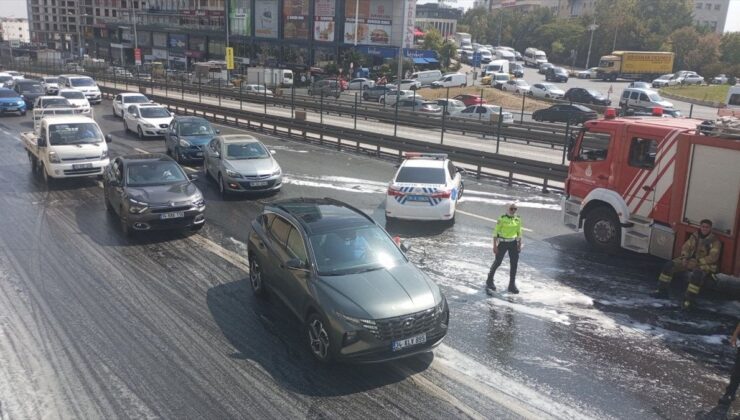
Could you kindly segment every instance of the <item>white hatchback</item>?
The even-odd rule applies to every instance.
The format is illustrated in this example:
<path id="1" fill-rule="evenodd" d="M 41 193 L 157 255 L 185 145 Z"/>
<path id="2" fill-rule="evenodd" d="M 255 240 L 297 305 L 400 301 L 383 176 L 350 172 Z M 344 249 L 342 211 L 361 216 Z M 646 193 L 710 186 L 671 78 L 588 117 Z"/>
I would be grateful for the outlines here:
<path id="1" fill-rule="evenodd" d="M 538 98 L 548 98 L 559 99 L 563 98 L 565 92 L 551 83 L 537 83 L 532 85 L 529 92 L 529 95 Z"/>
<path id="2" fill-rule="evenodd" d="M 173 114 L 165 107 L 161 105 L 153 103 L 135 104 L 129 106 L 123 116 L 124 126 L 127 131 L 132 131 L 137 133 L 140 139 L 153 136 L 164 136 L 168 129 L 173 118 Z"/>
<path id="3" fill-rule="evenodd" d="M 441 220 L 454 221 L 456 206 L 464 191 L 462 176 L 464 172 L 463 168 L 458 168 L 448 159 L 446 154 L 424 153 L 405 153 L 405 159 L 388 187 L 385 206 L 386 218 L 388 222 L 395 219 L 412 220 Z"/>
<path id="4" fill-rule="evenodd" d="M 142 94 L 138 93 L 122 93 L 117 95 L 116 95 L 113 101 L 112 108 L 113 115 L 119 117 L 123 117 L 125 111 L 130 105 L 135 104 L 150 103 L 151 101 L 149 98 Z"/>
<path id="5" fill-rule="evenodd" d="M 82 114 L 90 116 L 92 112 L 90 103 L 85 95 L 80 91 L 76 89 L 63 88 L 58 90 L 58 96 L 64 97 L 70 102 L 73 107 L 81 109 Z"/>

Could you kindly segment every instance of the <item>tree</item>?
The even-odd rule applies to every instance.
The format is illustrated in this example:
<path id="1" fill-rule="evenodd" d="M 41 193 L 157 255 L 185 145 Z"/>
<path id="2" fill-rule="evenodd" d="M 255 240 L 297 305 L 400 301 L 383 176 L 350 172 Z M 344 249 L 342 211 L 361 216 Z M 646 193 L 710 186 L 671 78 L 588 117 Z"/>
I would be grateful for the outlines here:
<path id="1" fill-rule="evenodd" d="M 740 64 L 740 32 L 732 32 L 728 33 L 725 33 L 722 37 L 720 45 L 720 53 L 722 62 L 732 65 L 736 65 Z"/>
<path id="2" fill-rule="evenodd" d="M 427 50 L 432 50 L 438 53 L 442 50 L 443 40 L 441 33 L 435 28 L 431 28 L 426 31 L 424 36 L 423 43 L 423 48 Z"/>
<path id="3" fill-rule="evenodd" d="M 457 56 L 457 47 L 454 42 L 448 40 L 443 43 L 441 48 L 439 54 L 440 59 L 443 64 L 445 69 L 449 68 L 451 63 L 451 59 Z"/>

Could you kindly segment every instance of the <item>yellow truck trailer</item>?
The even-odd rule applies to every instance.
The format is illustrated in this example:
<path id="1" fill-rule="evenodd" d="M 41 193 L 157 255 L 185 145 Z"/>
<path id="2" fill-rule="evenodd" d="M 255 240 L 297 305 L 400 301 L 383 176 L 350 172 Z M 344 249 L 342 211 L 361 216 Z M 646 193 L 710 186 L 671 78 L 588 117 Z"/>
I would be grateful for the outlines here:
<path id="1" fill-rule="evenodd" d="M 639 80 L 650 81 L 664 74 L 672 72 L 675 54 L 671 52 L 639 51 L 614 51 L 612 54 L 601 57 L 597 71 L 598 77 L 604 80 L 615 80 L 619 78 L 634 80 Z"/>

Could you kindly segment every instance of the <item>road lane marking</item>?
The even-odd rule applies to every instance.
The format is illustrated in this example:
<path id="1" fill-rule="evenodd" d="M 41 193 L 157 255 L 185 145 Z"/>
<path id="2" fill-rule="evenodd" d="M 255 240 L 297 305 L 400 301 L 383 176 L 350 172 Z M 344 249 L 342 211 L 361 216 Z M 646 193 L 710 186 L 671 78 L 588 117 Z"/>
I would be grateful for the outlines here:
<path id="1" fill-rule="evenodd" d="M 476 214 L 464 211 L 458 209 L 456 212 L 483 220 L 491 222 L 495 224 L 497 223 L 497 220 L 483 216 L 478 215 Z M 521 228 L 525 231 L 530 232 L 534 232 L 530 229 L 526 228 Z"/>
<path id="2" fill-rule="evenodd" d="M 209 251 L 213 253 L 245 272 L 249 273 L 249 265 L 248 260 L 237 253 L 229 250 L 203 236 L 197 234 L 187 237 Z"/>
<path id="3" fill-rule="evenodd" d="M 146 154 L 151 154 L 151 152 L 138 148 L 135 148 L 133 149 L 141 153 Z"/>

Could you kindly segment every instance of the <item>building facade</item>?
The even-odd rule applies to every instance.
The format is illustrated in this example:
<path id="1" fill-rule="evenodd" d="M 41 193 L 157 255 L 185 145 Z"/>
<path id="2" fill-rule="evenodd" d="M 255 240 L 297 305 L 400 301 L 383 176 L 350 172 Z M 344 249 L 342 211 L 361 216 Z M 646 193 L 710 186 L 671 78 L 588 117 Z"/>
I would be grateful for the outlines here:
<path id="1" fill-rule="evenodd" d="M 0 18 L 0 35 L 4 41 L 18 41 L 21 43 L 26 43 L 30 42 L 30 38 L 29 23 L 27 19 L 17 18 Z"/>
<path id="2" fill-rule="evenodd" d="M 452 37 L 457 31 L 457 21 L 463 16 L 463 10 L 449 7 L 440 7 L 438 3 L 417 4 L 416 11 L 416 26 L 423 31 L 433 28 L 440 32 L 444 38 Z"/>
<path id="3" fill-rule="evenodd" d="M 596 11 L 597 0 L 563 0 L 559 2 L 558 16 L 563 18 L 587 16 L 593 16 Z"/>
<path id="4" fill-rule="evenodd" d="M 541 7 L 551 8 L 556 15 L 562 7 L 562 3 L 567 2 L 567 0 L 475 0 L 474 7 L 482 7 L 492 11 L 504 8 L 513 8 L 524 12 Z"/>
<path id="5" fill-rule="evenodd" d="M 740 21 L 740 0 L 694 0 L 694 6 L 693 15 L 694 23 L 699 26 L 705 26 L 718 33 L 740 30 L 738 26 L 738 21 Z"/>
<path id="6" fill-rule="evenodd" d="M 234 48 L 236 66 L 259 65 L 304 68 L 337 63 L 346 52 L 355 49 L 367 51 L 372 55 L 392 56 L 400 45 L 413 46 L 416 0 L 378 0 L 28 0 L 32 38 L 48 44 L 51 48 L 74 51 L 78 48 L 93 57 L 104 58 L 118 64 L 129 65 L 134 62 L 134 49 L 140 49 L 142 61 L 163 61 L 171 68 L 188 69 L 193 62 L 209 60 L 224 60 L 226 44 Z"/>

